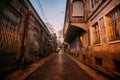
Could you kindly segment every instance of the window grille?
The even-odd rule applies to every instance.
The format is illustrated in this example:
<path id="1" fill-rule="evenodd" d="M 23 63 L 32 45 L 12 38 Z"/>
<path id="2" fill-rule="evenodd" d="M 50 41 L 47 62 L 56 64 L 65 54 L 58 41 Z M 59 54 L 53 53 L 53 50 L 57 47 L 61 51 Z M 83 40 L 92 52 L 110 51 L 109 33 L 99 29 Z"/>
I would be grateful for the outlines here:
<path id="1" fill-rule="evenodd" d="M 107 25 L 108 37 L 109 41 L 117 40 L 120 39 L 120 4 L 119 7 L 118 7 L 115 9 L 111 11 L 111 12 L 106 15 L 107 17 Z"/>

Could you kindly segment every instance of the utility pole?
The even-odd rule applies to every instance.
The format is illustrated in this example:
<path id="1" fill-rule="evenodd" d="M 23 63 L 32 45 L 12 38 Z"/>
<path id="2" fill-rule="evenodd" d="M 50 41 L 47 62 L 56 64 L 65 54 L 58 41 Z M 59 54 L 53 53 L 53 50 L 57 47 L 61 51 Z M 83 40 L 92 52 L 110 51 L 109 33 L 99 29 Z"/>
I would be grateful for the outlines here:
<path id="1" fill-rule="evenodd" d="M 20 68 L 24 68 L 26 63 L 25 56 L 27 48 L 27 36 L 28 28 L 30 20 L 31 11 L 32 10 L 28 9 L 26 17 L 25 26 L 24 25 L 23 37 L 22 50 L 21 52 L 22 56 L 21 57 Z"/>

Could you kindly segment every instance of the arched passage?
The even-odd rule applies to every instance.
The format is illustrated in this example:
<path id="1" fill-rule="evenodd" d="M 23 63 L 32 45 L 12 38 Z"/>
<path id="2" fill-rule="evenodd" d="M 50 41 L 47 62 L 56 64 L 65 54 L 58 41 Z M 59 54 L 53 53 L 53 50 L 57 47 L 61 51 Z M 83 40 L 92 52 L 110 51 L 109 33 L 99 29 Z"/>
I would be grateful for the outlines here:
<path id="1" fill-rule="evenodd" d="M 68 27 L 67 32 L 65 36 L 65 37 L 64 41 L 70 43 L 72 43 L 77 37 L 86 32 L 87 31 L 82 28 L 72 25 Z"/>

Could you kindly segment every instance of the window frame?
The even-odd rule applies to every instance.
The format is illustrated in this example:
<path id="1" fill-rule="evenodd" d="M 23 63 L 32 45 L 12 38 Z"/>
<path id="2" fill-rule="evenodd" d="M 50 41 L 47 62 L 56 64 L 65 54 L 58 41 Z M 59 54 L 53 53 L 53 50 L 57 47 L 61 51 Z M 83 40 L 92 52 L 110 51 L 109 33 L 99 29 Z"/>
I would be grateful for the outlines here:
<path id="1" fill-rule="evenodd" d="M 119 22 L 120 23 L 120 21 L 117 23 L 117 19 L 116 18 L 117 17 L 116 14 L 118 13 L 116 12 L 119 6 L 119 13 L 118 14 L 119 14 L 119 17 L 118 18 L 119 18 L 119 20 L 120 20 L 120 4 L 119 5 L 117 5 L 117 7 L 112 8 L 108 13 L 106 13 L 105 18 L 106 20 L 105 21 L 106 21 L 107 38 L 108 38 L 108 42 L 112 42 L 112 41 L 115 41 L 116 42 L 117 41 L 117 42 L 120 41 L 120 32 L 119 31 L 120 29 L 118 31 L 117 28 L 119 28 L 119 27 L 117 27 Z M 110 15 L 112 15 L 112 17 L 114 17 L 114 19 L 111 18 L 111 21 L 110 21 Z M 115 29 L 114 31 L 113 29 Z M 109 30 L 111 30 L 110 32 Z M 113 25 L 113 26 L 110 25 Z M 112 24 L 112 23 L 114 23 Z M 111 32 L 113 32 L 111 33 Z M 113 15 L 112 14 L 113 14 Z M 108 22 L 109 21 L 109 22 Z M 119 25 L 120 25 L 120 24 Z M 114 27 L 113 27 L 114 26 Z M 111 28 L 112 27 L 112 28 Z M 111 37 L 110 37 L 111 36 Z"/>
<path id="2" fill-rule="evenodd" d="M 91 26 L 92 32 L 92 37 L 91 35 L 92 39 L 93 40 L 91 40 L 93 45 L 100 45 L 101 43 L 100 31 L 100 27 L 97 21 L 96 23 L 95 23 Z M 98 27 L 99 28 L 96 28 L 96 24 Z"/>

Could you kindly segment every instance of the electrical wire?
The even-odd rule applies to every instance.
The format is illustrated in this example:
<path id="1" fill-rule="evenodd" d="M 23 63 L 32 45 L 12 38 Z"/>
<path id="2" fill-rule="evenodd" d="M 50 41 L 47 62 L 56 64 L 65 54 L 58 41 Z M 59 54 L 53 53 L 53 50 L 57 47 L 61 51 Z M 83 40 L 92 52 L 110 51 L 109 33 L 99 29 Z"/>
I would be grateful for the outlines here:
<path id="1" fill-rule="evenodd" d="M 44 11 L 42 6 L 40 0 L 36 0 L 38 1 L 38 5 L 39 5 L 44 16 L 45 20 L 49 23 L 49 22 Z"/>
<path id="2" fill-rule="evenodd" d="M 43 20 L 48 29 L 53 33 L 54 33 L 53 28 L 54 27 L 50 26 L 51 24 L 49 22 L 47 18 L 43 8 L 41 3 L 40 0 L 36 0 L 37 6 L 40 8 L 38 12 L 41 13 L 42 16 L 39 17 L 45 18 Z M 49 23 L 50 25 L 48 25 Z"/>

